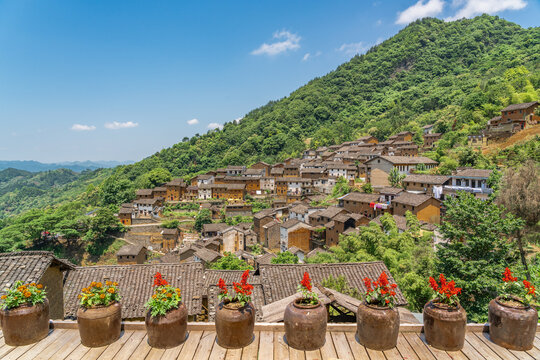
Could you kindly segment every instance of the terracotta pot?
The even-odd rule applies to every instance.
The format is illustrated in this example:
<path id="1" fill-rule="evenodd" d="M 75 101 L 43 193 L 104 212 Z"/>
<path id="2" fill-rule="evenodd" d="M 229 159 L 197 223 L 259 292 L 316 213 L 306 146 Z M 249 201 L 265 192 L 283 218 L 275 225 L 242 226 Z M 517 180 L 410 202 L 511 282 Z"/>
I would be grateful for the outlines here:
<path id="1" fill-rule="evenodd" d="M 538 323 L 538 311 L 533 307 L 528 306 L 514 307 L 505 303 L 498 297 L 490 302 L 489 307 L 489 320 L 490 324 L 489 331 L 491 340 L 495 343 L 503 347 L 510 349 L 523 351 L 532 349 Z M 518 298 L 514 298 L 514 300 L 521 302 Z"/>
<path id="2" fill-rule="evenodd" d="M 297 299 L 289 304 L 286 308 L 284 314 L 284 318 L 285 334 L 288 345 L 295 349 L 307 351 L 319 349 L 325 344 L 328 313 L 326 309 L 318 300 L 316 305 L 307 305 L 301 304 L 301 299 Z"/>
<path id="3" fill-rule="evenodd" d="M 45 298 L 44 303 L 31 306 L 22 306 L 12 309 L 0 310 L 0 322 L 6 345 L 15 346 L 21 346 L 31 344 L 39 341 L 47 336 L 49 332 L 49 302 Z"/>
<path id="4" fill-rule="evenodd" d="M 462 349 L 465 340 L 467 316 L 465 310 L 459 304 L 456 308 L 448 307 L 433 301 L 429 301 L 424 307 L 423 313 L 425 338 L 428 344 L 438 349 L 448 351 L 456 351 Z"/>
<path id="5" fill-rule="evenodd" d="M 238 308 L 234 306 L 238 303 L 220 302 L 216 310 L 215 322 L 217 337 L 217 343 L 224 348 L 230 348 L 232 349 L 245 347 L 250 344 L 254 338 L 253 329 L 254 331 L 255 311 L 251 302 L 242 307 Z"/>
<path id="6" fill-rule="evenodd" d="M 151 347 L 163 349 L 173 348 L 181 344 L 186 340 L 187 334 L 187 311 L 184 304 L 180 303 L 178 308 L 171 310 L 163 316 L 151 317 L 151 311 L 148 311 L 145 320 L 146 328 L 148 336 L 148 343 Z"/>
<path id="7" fill-rule="evenodd" d="M 386 350 L 394 348 L 396 346 L 399 333 L 400 319 L 397 308 L 383 307 L 374 306 L 364 302 L 359 305 L 357 312 L 357 338 L 360 343 L 368 348 L 375 350 Z"/>
<path id="8" fill-rule="evenodd" d="M 81 341 L 84 346 L 91 347 L 99 347 L 108 345 L 116 341 L 120 337 L 121 327 L 121 304 L 117 302 L 106 307 L 104 306 L 89 308 L 80 307 L 77 312 L 77 320 Z"/>

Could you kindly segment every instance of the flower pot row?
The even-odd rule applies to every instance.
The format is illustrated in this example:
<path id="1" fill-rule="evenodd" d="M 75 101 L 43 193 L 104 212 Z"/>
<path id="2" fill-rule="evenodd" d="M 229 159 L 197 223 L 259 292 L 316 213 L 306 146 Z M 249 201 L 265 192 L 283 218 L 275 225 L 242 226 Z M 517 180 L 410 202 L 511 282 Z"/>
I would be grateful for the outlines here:
<path id="1" fill-rule="evenodd" d="M 538 313 L 531 303 L 536 296 L 536 289 L 524 280 L 520 297 L 511 293 L 520 293 L 517 280 L 507 268 L 503 278 L 505 282 L 504 292 L 489 304 L 490 334 L 491 340 L 501 346 L 514 350 L 527 350 L 532 349 L 538 322 Z M 25 284 L 18 282 L 2 296 L 3 301 L 0 319 L 6 344 L 15 346 L 31 344 L 47 336 L 49 329 L 49 307 L 43 287 L 39 284 Z M 357 340 L 368 348 L 376 350 L 387 350 L 396 346 L 399 332 L 400 319 L 395 303 L 397 285 L 389 282 L 387 275 L 383 272 L 375 282 L 365 277 L 364 282 L 367 290 L 357 312 Z M 441 274 L 438 282 L 432 277 L 429 282 L 435 297 L 423 307 L 425 342 L 436 348 L 448 351 L 461 350 L 465 340 L 467 316 L 457 297 L 462 291 Z M 114 343 L 121 335 L 121 305 L 116 283 L 108 281 L 104 284 L 92 282 L 80 295 L 81 305 L 76 315 L 82 344 L 89 347 L 99 347 Z M 225 348 L 240 348 L 249 345 L 254 339 L 255 310 L 251 301 L 252 285 L 248 284 L 249 270 L 243 273 L 240 283 L 233 283 L 231 294 L 222 278 L 218 282 L 220 302 L 216 309 L 215 324 L 218 344 Z M 187 337 L 187 310 L 181 301 L 180 290 L 171 286 L 157 273 L 154 279 L 154 293 L 146 305 L 148 312 L 145 319 L 149 346 L 165 349 L 180 345 Z M 311 280 L 307 271 L 297 289 L 303 295 L 289 304 L 284 311 L 285 340 L 291 347 L 301 350 L 316 350 L 325 344 L 328 312 L 312 289 Z"/>

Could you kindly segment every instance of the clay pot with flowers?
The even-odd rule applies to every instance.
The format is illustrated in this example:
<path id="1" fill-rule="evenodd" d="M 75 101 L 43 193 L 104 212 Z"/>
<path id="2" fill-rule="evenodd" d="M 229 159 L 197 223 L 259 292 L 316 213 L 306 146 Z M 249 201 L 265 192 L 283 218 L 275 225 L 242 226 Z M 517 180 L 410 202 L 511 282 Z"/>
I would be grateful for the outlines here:
<path id="1" fill-rule="evenodd" d="M 218 285 L 220 292 L 218 296 L 220 301 L 216 309 L 215 322 L 217 338 L 217 342 L 221 347 L 234 349 L 245 347 L 253 341 L 254 337 L 254 329 L 255 311 L 251 301 L 252 285 L 248 284 L 249 270 L 246 270 L 242 275 L 241 282 L 237 283 L 233 282 L 234 296 L 229 292 L 223 279 L 219 279 Z"/>
<path id="2" fill-rule="evenodd" d="M 423 311 L 425 337 L 428 344 L 436 348 L 447 351 L 456 351 L 462 348 L 465 340 L 467 316 L 465 311 L 459 302 L 457 295 L 461 293 L 461 288 L 456 287 L 454 281 L 447 281 L 443 274 L 439 274 L 439 284 L 432 276 L 428 279 L 433 292 L 433 299 L 426 304 Z"/>
<path id="3" fill-rule="evenodd" d="M 396 347 L 399 331 L 400 319 L 398 310 L 395 307 L 396 292 L 397 284 L 391 284 L 388 280 L 387 274 L 383 271 L 376 282 L 367 277 L 363 280 L 367 291 L 364 294 L 364 300 L 359 306 L 357 312 L 357 338 L 360 343 L 368 348 L 376 350 L 387 350 Z"/>
<path id="4" fill-rule="evenodd" d="M 538 306 L 536 302 L 537 294 L 535 287 L 529 281 L 525 280 L 519 282 L 517 278 L 513 276 L 511 270 L 507 267 L 503 274 L 503 284 L 499 296 L 492 300 L 489 305 L 489 320 L 490 324 L 489 331 L 491 340 L 497 344 L 508 349 L 525 351 L 532 349 L 538 324 L 538 313 L 534 306 Z"/>
<path id="5" fill-rule="evenodd" d="M 181 301 L 181 292 L 179 288 L 175 288 L 166 281 L 159 272 L 154 275 L 154 293 L 145 305 L 149 309 L 146 316 L 145 321 L 148 337 L 148 344 L 152 347 L 163 349 L 175 347 L 181 344 L 186 340 L 187 334 L 187 310 L 185 306 Z"/>
<path id="6" fill-rule="evenodd" d="M 92 282 L 87 288 L 83 288 L 79 296 L 80 302 L 80 306 L 77 312 L 77 321 L 81 342 L 84 346 L 91 347 L 99 347 L 108 345 L 114 342 L 120 337 L 121 329 L 121 304 L 119 303 L 120 297 L 118 290 L 118 283 L 109 281 L 104 284 L 100 282 Z"/>
<path id="7" fill-rule="evenodd" d="M 31 344 L 37 342 L 47 336 L 49 329 L 49 305 L 43 285 L 34 283 L 25 284 L 21 281 L 16 281 L 9 289 L 5 289 L 5 294 L 1 296 L 2 301 L 0 313 L 0 320 L 4 338 L 6 344 L 12 346 L 19 346 Z"/>
<path id="8" fill-rule="evenodd" d="M 306 271 L 298 287 L 298 291 L 303 295 L 289 304 L 285 309 L 284 316 L 285 335 L 288 345 L 296 349 L 307 351 L 319 349 L 325 344 L 328 313 L 325 306 L 321 304 L 316 293 L 312 291 L 311 279 Z"/>

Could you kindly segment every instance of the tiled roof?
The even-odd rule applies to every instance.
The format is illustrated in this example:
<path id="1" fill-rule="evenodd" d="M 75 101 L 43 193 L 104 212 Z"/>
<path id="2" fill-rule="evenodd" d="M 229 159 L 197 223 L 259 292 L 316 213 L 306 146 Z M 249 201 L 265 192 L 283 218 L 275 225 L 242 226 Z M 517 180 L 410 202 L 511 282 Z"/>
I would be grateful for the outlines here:
<path id="1" fill-rule="evenodd" d="M 139 196 L 147 196 L 152 195 L 153 191 L 153 189 L 140 189 L 136 191 L 136 195 Z"/>
<path id="2" fill-rule="evenodd" d="M 282 223 L 281 226 L 282 227 L 287 229 L 292 227 L 302 222 L 295 218 L 292 218 Z"/>
<path id="3" fill-rule="evenodd" d="M 377 160 L 376 159 L 380 158 L 385 160 L 393 164 L 438 164 L 437 162 L 429 158 L 422 156 L 412 156 L 414 157 L 408 156 L 379 156 L 379 157 L 369 160 L 368 163 L 372 163 Z"/>
<path id="4" fill-rule="evenodd" d="M 147 311 L 144 306 L 152 294 L 153 277 L 157 271 L 172 285 L 181 289 L 182 293 L 182 300 L 186 306 L 189 315 L 195 315 L 201 313 L 203 287 L 203 267 L 201 263 L 184 263 L 182 264 L 158 264 L 101 266 L 79 267 L 69 272 L 64 287 L 65 317 L 74 318 L 79 305 L 78 296 L 82 288 L 86 287 L 93 281 L 103 281 L 107 279 L 119 283 L 119 291 L 121 296 L 122 312 L 122 318 L 143 318 Z"/>
<path id="5" fill-rule="evenodd" d="M 335 206 L 331 206 L 323 210 L 313 213 L 321 217 L 330 218 L 330 219 L 334 217 L 343 211 L 348 212 L 343 208 Z"/>
<path id="6" fill-rule="evenodd" d="M 304 205 L 300 204 L 298 204 L 290 209 L 290 212 L 293 212 L 299 214 L 304 214 L 308 212 L 308 207 Z"/>
<path id="7" fill-rule="evenodd" d="M 494 170 L 476 169 L 471 169 L 473 168 L 470 169 L 458 170 L 455 175 L 455 176 L 460 177 L 460 176 L 467 177 L 475 177 L 488 178 Z"/>
<path id="8" fill-rule="evenodd" d="M 363 280 L 366 276 L 372 279 L 377 279 L 383 270 L 388 274 L 389 282 L 396 283 L 382 260 L 377 262 L 351 263 L 323 264 L 282 264 L 260 265 L 260 274 L 266 297 L 266 303 L 270 303 L 287 297 L 296 293 L 298 285 L 302 278 L 303 274 L 307 271 L 312 279 L 314 284 L 319 284 L 331 275 L 336 278 L 341 275 L 345 276 L 348 285 L 357 289 L 361 292 L 366 291 Z M 398 286 L 397 291 L 397 305 L 404 305 L 407 303 Z"/>
<path id="9" fill-rule="evenodd" d="M 126 255 L 138 255 L 140 252 L 144 247 L 143 245 L 139 245 L 133 244 L 131 245 L 126 245 L 119 249 L 119 252 L 118 250 L 117 255 L 125 256 Z"/>
<path id="10" fill-rule="evenodd" d="M 288 251 L 289 252 L 293 254 L 298 254 L 296 253 L 300 252 L 304 253 L 305 252 L 301 249 L 295 246 L 293 246 L 289 248 Z"/>
<path id="11" fill-rule="evenodd" d="M 131 208 L 127 207 L 123 207 L 119 210 L 119 214 L 132 214 L 134 210 L 134 209 L 132 206 Z"/>
<path id="12" fill-rule="evenodd" d="M 275 210 L 273 209 L 264 209 L 254 214 L 253 217 L 257 219 L 261 219 L 267 216 L 272 216 L 275 214 Z"/>
<path id="13" fill-rule="evenodd" d="M 516 110 L 525 109 L 533 105 L 538 104 L 538 101 L 534 101 L 534 102 L 523 103 L 517 104 L 512 104 L 501 110 L 502 111 L 511 111 Z"/>
<path id="14" fill-rule="evenodd" d="M 210 263 L 217 260 L 223 256 L 218 252 L 204 247 L 197 249 L 194 255 L 198 257 L 200 259 L 207 263 Z"/>
<path id="15" fill-rule="evenodd" d="M 155 187 L 153 190 L 156 192 L 166 192 L 167 190 L 167 188 L 165 187 L 161 187 L 161 186 L 159 187 Z"/>
<path id="16" fill-rule="evenodd" d="M 392 200 L 393 204 L 394 203 L 409 205 L 414 206 L 418 206 L 422 204 L 432 198 L 432 196 L 423 194 L 417 194 L 405 192 L 404 192 Z"/>
<path id="17" fill-rule="evenodd" d="M 65 260 L 54 257 L 53 253 L 46 251 L 20 251 L 22 252 L 0 253 L 0 291 L 3 291 L 5 287 L 10 287 L 15 281 L 20 280 L 26 282 L 39 282 L 50 265 L 58 265 L 63 270 L 73 269 L 76 266 Z"/>
<path id="18" fill-rule="evenodd" d="M 370 194 L 357 192 L 353 192 L 346 195 L 341 198 L 343 200 L 359 202 L 368 203 L 376 201 L 378 201 L 379 197 L 379 195 L 375 194 Z"/>
<path id="19" fill-rule="evenodd" d="M 411 174 L 406 177 L 403 181 L 404 182 L 413 182 L 431 184 L 441 185 L 450 180 L 450 176 L 438 175 L 416 174 Z"/>
<path id="20" fill-rule="evenodd" d="M 255 261 L 259 264 L 270 264 L 272 259 L 278 257 L 273 253 L 267 253 L 265 254 L 260 256 L 255 259 Z"/>
<path id="21" fill-rule="evenodd" d="M 180 186 L 185 185 L 184 180 L 181 178 L 177 178 L 170 181 L 165 184 L 167 186 Z"/>
<path id="22" fill-rule="evenodd" d="M 382 187 L 379 191 L 380 194 L 389 195 L 396 195 L 402 192 L 403 190 L 402 188 L 390 187 L 384 187 L 383 189 Z"/>
<path id="23" fill-rule="evenodd" d="M 221 231 L 229 227 L 229 225 L 225 223 L 212 223 L 208 224 L 203 224 L 202 232 L 204 233 L 207 232 L 216 232 Z"/>

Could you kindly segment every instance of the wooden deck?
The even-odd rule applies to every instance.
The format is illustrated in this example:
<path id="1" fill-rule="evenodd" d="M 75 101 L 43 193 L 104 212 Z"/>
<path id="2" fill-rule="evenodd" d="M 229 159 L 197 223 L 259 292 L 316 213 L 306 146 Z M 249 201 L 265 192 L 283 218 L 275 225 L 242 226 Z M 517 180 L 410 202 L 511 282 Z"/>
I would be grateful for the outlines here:
<path id="1" fill-rule="evenodd" d="M 132 359 L 162 360 L 177 359 L 187 360 L 230 359 L 290 360 L 341 359 L 361 360 L 428 359 L 435 360 L 466 359 L 475 360 L 500 359 L 509 360 L 524 359 L 529 360 L 540 359 L 540 332 L 536 336 L 534 349 L 526 352 L 511 351 L 497 346 L 490 341 L 488 333 L 479 331 L 477 327 L 467 333 L 465 346 L 461 351 L 446 352 L 435 349 L 426 344 L 422 333 L 418 331 L 419 326 L 402 329 L 399 336 L 397 348 L 382 352 L 367 349 L 355 340 L 355 326 L 335 326 L 327 331 L 326 343 L 320 350 L 304 352 L 289 348 L 283 339 L 282 324 L 263 324 L 256 326 L 255 339 L 252 344 L 242 349 L 228 350 L 221 347 L 215 341 L 216 335 L 212 324 L 207 323 L 203 325 L 190 325 L 189 337 L 185 343 L 178 347 L 166 350 L 153 349 L 147 343 L 146 332 L 140 326 L 127 326 L 120 339 L 109 346 L 98 348 L 88 348 L 81 345 L 78 332 L 75 326 L 56 326 L 45 339 L 35 344 L 18 347 L 5 346 L 3 335 L 0 339 L 0 359 L 8 360 L 13 359 L 113 359 L 117 360 Z"/>

